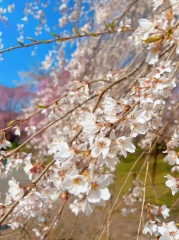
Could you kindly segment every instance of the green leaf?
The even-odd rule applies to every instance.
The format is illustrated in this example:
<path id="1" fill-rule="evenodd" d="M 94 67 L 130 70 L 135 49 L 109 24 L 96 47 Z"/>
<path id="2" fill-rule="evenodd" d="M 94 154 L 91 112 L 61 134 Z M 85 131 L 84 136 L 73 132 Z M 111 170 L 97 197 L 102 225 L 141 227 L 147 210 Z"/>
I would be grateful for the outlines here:
<path id="1" fill-rule="evenodd" d="M 144 42 L 149 43 L 157 42 L 157 41 L 161 40 L 161 36 L 153 36 L 155 37 L 150 37 L 145 40 L 144 41 Z"/>
<path id="2" fill-rule="evenodd" d="M 56 37 L 60 38 L 60 36 L 59 35 L 52 32 L 50 32 L 50 35 Z"/>
<path id="3" fill-rule="evenodd" d="M 38 41 L 30 37 L 25 37 L 29 40 L 35 42 L 36 42 Z"/>
<path id="4" fill-rule="evenodd" d="M 25 44 L 21 43 L 23 42 L 17 41 L 21 46 L 25 46 Z"/>
<path id="5" fill-rule="evenodd" d="M 94 37 L 98 37 L 99 35 L 95 33 L 91 33 L 90 35 Z"/>
<path id="6" fill-rule="evenodd" d="M 105 21 L 104 23 L 106 30 L 109 30 L 109 27 L 106 23 Z"/>
<path id="7" fill-rule="evenodd" d="M 77 28 L 74 28 L 74 31 L 77 36 L 80 36 L 80 34 Z"/>
<path id="8" fill-rule="evenodd" d="M 109 25 L 113 31 L 114 29 L 115 31 L 115 22 L 114 21 L 110 23 Z"/>
<path id="9" fill-rule="evenodd" d="M 16 122 L 18 120 L 12 120 L 10 121 L 5 125 L 9 126 Z"/>
<path id="10" fill-rule="evenodd" d="M 47 108 L 47 106 L 39 105 L 38 104 L 38 108 L 43 109 Z"/>

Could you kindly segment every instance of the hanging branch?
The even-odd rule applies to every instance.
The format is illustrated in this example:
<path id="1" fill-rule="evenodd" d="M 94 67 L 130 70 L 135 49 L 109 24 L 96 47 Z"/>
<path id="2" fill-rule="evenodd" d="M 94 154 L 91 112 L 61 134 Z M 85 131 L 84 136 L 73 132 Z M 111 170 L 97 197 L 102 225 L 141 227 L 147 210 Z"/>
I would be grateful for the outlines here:
<path id="1" fill-rule="evenodd" d="M 110 34 L 118 33 L 118 31 L 116 30 L 112 30 L 108 31 L 92 33 L 87 33 L 80 35 L 79 34 L 74 36 L 62 37 L 56 34 L 50 34 L 52 35 L 57 37 L 58 38 L 47 40 L 43 40 L 39 41 L 28 37 L 26 38 L 28 39 L 32 41 L 34 43 L 26 44 L 19 42 L 20 45 L 18 46 L 10 47 L 0 51 L 0 54 L 14 50 L 22 48 L 25 48 L 42 44 L 49 44 L 55 42 L 62 42 L 71 40 L 76 39 L 87 37 L 98 37 L 103 35 Z M 136 29 L 122 29 L 121 31 L 124 32 L 129 31 L 133 31 Z"/>

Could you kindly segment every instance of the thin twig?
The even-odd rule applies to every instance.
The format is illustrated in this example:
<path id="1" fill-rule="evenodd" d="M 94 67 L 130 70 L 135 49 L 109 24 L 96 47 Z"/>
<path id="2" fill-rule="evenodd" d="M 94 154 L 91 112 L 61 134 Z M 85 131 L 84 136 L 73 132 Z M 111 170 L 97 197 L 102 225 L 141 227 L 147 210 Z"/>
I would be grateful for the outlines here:
<path id="1" fill-rule="evenodd" d="M 146 195 L 146 186 L 147 178 L 149 167 L 149 161 L 150 155 L 148 155 L 147 158 L 146 175 L 145 173 L 144 188 L 143 194 L 142 207 L 140 217 L 138 231 L 137 236 L 137 240 L 139 240 L 140 229 L 141 227 L 142 220 L 144 208 L 145 201 Z"/>
<path id="2" fill-rule="evenodd" d="M 0 51 L 0 54 L 14 50 L 22 48 L 25 48 L 42 44 L 49 44 L 55 42 L 62 42 L 74 39 L 77 39 L 87 37 L 98 37 L 103 35 L 110 34 L 118 33 L 117 30 L 113 30 L 109 31 L 100 32 L 85 34 L 73 36 L 63 37 L 62 39 L 59 35 L 57 38 L 48 40 L 43 40 L 39 41 L 34 39 L 33 43 L 28 44 L 24 44 L 12 47 L 10 47 L 6 49 Z M 132 29 L 124 30 L 122 29 L 121 31 L 125 32 L 128 31 L 133 31 L 136 29 Z"/>
<path id="3" fill-rule="evenodd" d="M 45 240 L 50 233 L 50 232 L 52 229 L 57 219 L 60 219 L 61 217 L 62 212 L 67 201 L 64 201 L 62 205 L 60 206 L 59 210 L 52 221 L 52 222 L 48 228 L 47 232 L 44 234 L 43 239 L 44 240 Z"/>
<path id="4" fill-rule="evenodd" d="M 148 176 L 151 183 L 151 187 L 155 198 L 157 204 L 158 204 L 158 200 L 154 187 L 152 183 L 152 179 L 150 173 L 148 171 Z"/>

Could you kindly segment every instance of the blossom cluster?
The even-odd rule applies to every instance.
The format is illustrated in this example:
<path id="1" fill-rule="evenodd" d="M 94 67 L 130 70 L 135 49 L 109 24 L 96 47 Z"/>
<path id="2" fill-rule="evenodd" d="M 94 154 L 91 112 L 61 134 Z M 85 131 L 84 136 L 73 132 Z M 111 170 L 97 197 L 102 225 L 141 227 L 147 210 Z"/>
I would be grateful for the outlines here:
<path id="1" fill-rule="evenodd" d="M 161 214 L 165 220 L 168 216 L 169 218 L 169 212 L 170 210 L 164 205 L 160 207 L 151 204 L 147 204 L 147 208 L 148 214 L 151 220 L 150 220 L 145 224 L 143 232 L 145 234 L 149 233 L 152 235 L 156 236 L 158 240 L 159 239 L 161 240 L 164 239 L 172 239 L 177 240 L 179 237 L 179 229 L 175 226 L 175 222 L 173 221 L 165 223 L 165 222 L 162 223 L 156 216 L 159 214 Z"/>

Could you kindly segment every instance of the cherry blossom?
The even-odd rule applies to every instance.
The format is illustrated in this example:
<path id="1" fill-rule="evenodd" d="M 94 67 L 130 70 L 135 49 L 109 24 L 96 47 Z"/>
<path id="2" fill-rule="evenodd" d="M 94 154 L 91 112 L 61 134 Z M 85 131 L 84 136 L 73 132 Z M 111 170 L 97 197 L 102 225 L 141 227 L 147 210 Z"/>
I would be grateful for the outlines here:
<path id="1" fill-rule="evenodd" d="M 158 228 L 156 224 L 156 221 L 149 221 L 145 224 L 143 232 L 145 234 L 150 233 L 150 235 L 153 235 L 154 232 L 155 235 L 159 235 L 158 232 Z"/>
<path id="2" fill-rule="evenodd" d="M 105 163 L 107 167 L 110 168 L 111 171 L 114 171 L 116 168 L 116 164 L 120 162 L 119 161 L 118 157 L 117 157 L 113 154 L 111 153 L 109 153 L 104 157 L 101 156 L 99 160 L 99 164 L 103 166 Z"/>
<path id="3" fill-rule="evenodd" d="M 6 149 L 7 147 L 11 147 L 12 146 L 11 142 L 8 142 L 10 141 L 3 139 L 5 140 L 0 140 L 0 148 Z"/>
<path id="4" fill-rule="evenodd" d="M 64 142 L 60 144 L 58 150 L 54 155 L 54 159 L 58 161 L 64 161 L 68 159 L 69 159 L 69 160 L 73 158 L 74 154 L 74 151 L 73 150 L 69 148 L 68 144 L 65 142 Z"/>
<path id="5" fill-rule="evenodd" d="M 167 216 L 168 218 L 169 216 L 170 209 L 169 208 L 168 209 L 166 205 L 162 205 L 162 208 L 161 206 L 160 211 L 162 215 L 166 220 Z"/>
<path id="6" fill-rule="evenodd" d="M 172 137 L 168 143 L 167 144 L 168 147 L 172 149 L 175 149 L 173 148 L 178 147 L 179 143 L 179 136 L 177 132 L 175 131 Z"/>
<path id="7" fill-rule="evenodd" d="M 36 127 L 34 126 L 29 126 L 25 128 L 25 131 L 27 131 L 27 134 L 28 136 L 34 134 L 36 131 Z"/>
<path id="8" fill-rule="evenodd" d="M 94 114 L 90 113 L 89 113 L 85 115 L 84 118 L 83 122 L 81 123 L 83 127 L 83 131 L 88 134 L 92 134 L 97 132 L 98 130 L 99 132 L 99 128 L 96 122 L 96 118 Z"/>
<path id="9" fill-rule="evenodd" d="M 136 148 L 131 142 L 131 139 L 127 138 L 124 136 L 118 138 L 117 137 L 116 142 L 120 150 L 126 159 L 127 155 L 127 152 L 134 153 Z"/>
<path id="10" fill-rule="evenodd" d="M 167 187 L 171 188 L 172 192 L 172 195 L 175 195 L 178 191 L 178 180 L 174 178 L 170 175 L 168 174 L 169 175 L 165 176 L 168 180 L 167 180 L 165 184 L 166 184 Z"/>
<path id="11" fill-rule="evenodd" d="M 92 148 L 91 155 L 91 156 L 95 158 L 96 157 L 97 157 L 101 154 L 102 154 L 104 158 L 108 153 L 109 151 L 109 147 L 111 143 L 111 140 L 110 139 L 105 137 L 99 136 L 99 138 L 96 138 L 95 142 L 91 145 L 91 150 Z"/>
<path id="12" fill-rule="evenodd" d="M 173 151 L 169 151 L 168 155 L 164 158 L 164 161 L 169 163 L 170 165 L 179 164 L 179 159 L 176 152 L 172 150 Z"/>
<path id="13" fill-rule="evenodd" d="M 174 239 L 174 240 L 178 239 L 179 235 L 179 231 L 177 227 L 176 227 L 174 222 L 171 222 L 167 223 L 163 223 L 161 227 L 159 225 L 158 230 L 158 231 L 162 236 L 159 238 L 162 240 L 167 240 Z"/>
<path id="14" fill-rule="evenodd" d="M 13 179 L 8 182 L 9 184 L 9 189 L 8 191 L 11 197 L 14 201 L 18 201 L 19 200 L 23 197 L 24 193 L 24 192 L 23 188 L 19 186 L 19 185 L 14 178 L 11 178 Z"/>
<path id="15" fill-rule="evenodd" d="M 8 12 L 10 12 L 10 13 L 14 11 L 15 5 L 16 4 L 10 4 L 12 5 L 8 5 Z"/>
<path id="16" fill-rule="evenodd" d="M 64 189 L 68 190 L 70 193 L 78 196 L 81 193 L 85 193 L 87 191 L 88 183 L 87 181 L 86 183 L 85 176 L 77 175 L 72 176 L 68 175 L 67 175 L 64 180 L 62 186 L 63 184 Z"/>
<path id="17" fill-rule="evenodd" d="M 21 132 L 19 127 L 17 126 L 14 127 L 15 131 L 15 135 L 21 136 L 20 135 Z"/>
<path id="18" fill-rule="evenodd" d="M 110 198 L 110 194 L 108 188 L 107 189 L 106 184 L 104 180 L 104 177 L 100 176 L 102 177 L 96 177 L 96 176 L 91 180 L 90 187 L 90 188 L 87 199 L 90 203 L 98 203 L 102 200 L 108 200 Z"/>

